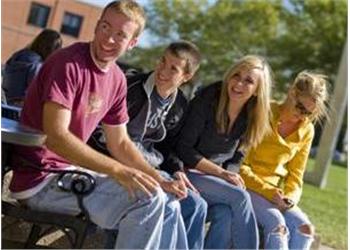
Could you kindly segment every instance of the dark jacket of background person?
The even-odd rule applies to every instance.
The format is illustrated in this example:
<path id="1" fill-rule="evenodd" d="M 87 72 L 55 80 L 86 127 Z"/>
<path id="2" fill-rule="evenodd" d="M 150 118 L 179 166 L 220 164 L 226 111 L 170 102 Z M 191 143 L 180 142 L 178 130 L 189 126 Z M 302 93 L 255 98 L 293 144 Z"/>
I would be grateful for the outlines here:
<path id="1" fill-rule="evenodd" d="M 247 127 L 247 106 L 249 102 L 245 105 L 238 116 L 230 133 L 226 134 L 219 133 L 215 121 L 215 110 L 218 104 L 222 83 L 223 82 L 217 82 L 201 90 L 194 99 L 190 102 L 187 115 L 178 140 L 176 148 L 177 153 L 186 168 L 194 168 L 200 160 L 204 157 L 213 162 L 224 167 L 226 169 L 232 164 L 239 164 L 243 157 L 243 153 L 239 150 L 240 140 L 246 131 Z"/>
<path id="2" fill-rule="evenodd" d="M 42 64 L 51 53 L 62 47 L 62 40 L 60 34 L 53 30 L 45 29 L 35 38 L 29 46 L 14 53 L 7 61 L 4 67 L 2 87 L 3 87 L 7 100 L 8 104 L 15 104 L 19 101 L 23 100 L 27 89 L 32 79 L 36 76 L 42 65 Z"/>

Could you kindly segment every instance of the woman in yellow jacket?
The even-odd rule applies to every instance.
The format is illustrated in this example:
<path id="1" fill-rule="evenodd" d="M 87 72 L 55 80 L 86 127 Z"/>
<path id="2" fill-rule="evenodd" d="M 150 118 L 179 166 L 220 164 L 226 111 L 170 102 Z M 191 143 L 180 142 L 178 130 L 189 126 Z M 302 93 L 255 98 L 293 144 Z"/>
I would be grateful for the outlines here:
<path id="1" fill-rule="evenodd" d="M 283 104 L 271 103 L 272 115 L 271 122 L 272 132 L 266 135 L 261 143 L 257 147 L 250 149 L 240 169 L 240 173 L 250 194 L 258 223 L 264 228 L 264 249 L 309 249 L 313 239 L 313 226 L 307 217 L 297 205 L 302 192 L 303 177 L 314 133 L 314 122 L 327 115 L 325 103 L 328 97 L 327 88 L 327 82 L 325 76 L 305 71 L 299 73 L 290 88 L 286 99 Z"/>

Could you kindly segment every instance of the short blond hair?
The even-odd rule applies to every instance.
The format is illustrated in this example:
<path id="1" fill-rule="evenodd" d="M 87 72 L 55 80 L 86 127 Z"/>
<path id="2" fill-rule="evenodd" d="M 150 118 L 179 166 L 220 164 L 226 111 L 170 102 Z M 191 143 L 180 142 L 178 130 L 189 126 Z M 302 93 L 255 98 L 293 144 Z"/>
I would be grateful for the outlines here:
<path id="1" fill-rule="evenodd" d="M 323 117 L 327 119 L 329 118 L 328 111 L 326 104 L 328 100 L 329 96 L 328 91 L 328 83 L 327 76 L 322 74 L 315 73 L 308 71 L 304 70 L 297 75 L 293 82 L 291 86 L 291 90 L 295 92 L 296 96 L 303 96 L 312 98 L 315 101 L 316 105 L 315 111 L 309 117 L 312 122 L 316 122 L 320 121 Z"/>
<path id="2" fill-rule="evenodd" d="M 134 37 L 138 37 L 141 34 L 145 27 L 146 19 L 146 15 L 144 10 L 136 1 L 132 0 L 116 0 L 118 1 L 113 1 L 111 2 L 104 8 L 100 18 L 101 19 L 104 15 L 108 9 L 113 9 L 115 12 L 124 14 L 126 16 L 136 23 L 137 23 L 138 27 L 138 28 L 135 32 Z"/>
<path id="3" fill-rule="evenodd" d="M 232 76 L 243 69 L 260 69 L 262 72 L 262 77 L 258 78 L 257 97 L 253 96 L 247 101 L 248 105 L 248 122 L 247 129 L 242 142 L 242 146 L 245 150 L 251 147 L 256 147 L 261 141 L 266 133 L 270 133 L 271 129 L 269 122 L 270 115 L 270 97 L 272 82 L 271 70 L 270 67 L 264 58 L 254 55 L 246 55 L 228 69 L 223 78 L 223 85 L 221 90 L 220 97 L 216 113 L 216 123 L 221 133 L 228 133 L 229 125 L 228 109 L 229 101 L 229 95 L 227 86 Z"/>

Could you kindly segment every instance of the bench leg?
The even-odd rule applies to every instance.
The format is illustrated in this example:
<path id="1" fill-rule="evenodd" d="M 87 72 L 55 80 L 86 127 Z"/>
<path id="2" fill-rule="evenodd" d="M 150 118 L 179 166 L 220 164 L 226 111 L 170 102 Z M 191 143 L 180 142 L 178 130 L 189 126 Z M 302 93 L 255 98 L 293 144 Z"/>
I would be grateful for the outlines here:
<path id="1" fill-rule="evenodd" d="M 105 235 L 106 239 L 104 247 L 106 249 L 114 249 L 118 234 L 118 230 L 105 230 Z"/>
<path id="2" fill-rule="evenodd" d="M 81 249 L 82 247 L 87 234 L 88 223 L 85 224 L 80 226 L 76 228 L 72 228 L 74 232 L 75 236 L 75 241 L 73 245 L 72 243 L 72 247 L 75 249 Z"/>
<path id="3" fill-rule="evenodd" d="M 42 229 L 39 225 L 33 224 L 29 235 L 25 244 L 25 248 L 27 248 L 31 249 L 36 248 L 36 244 L 40 238 L 40 234 Z"/>

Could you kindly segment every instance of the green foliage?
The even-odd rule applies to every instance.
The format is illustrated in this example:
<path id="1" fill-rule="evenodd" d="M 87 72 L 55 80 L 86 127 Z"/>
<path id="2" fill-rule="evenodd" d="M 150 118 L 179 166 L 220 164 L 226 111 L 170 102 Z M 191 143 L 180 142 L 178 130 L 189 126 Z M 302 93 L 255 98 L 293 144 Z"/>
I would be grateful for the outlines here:
<path id="1" fill-rule="evenodd" d="M 125 60 L 148 70 L 153 69 L 156 61 L 168 43 L 178 39 L 187 39 L 197 44 L 203 54 L 203 61 L 198 73 L 201 80 L 205 85 L 222 78 L 224 72 L 234 61 L 243 55 L 252 53 L 265 56 L 271 65 L 275 75 L 276 85 L 275 96 L 285 93 L 287 83 L 291 81 L 298 72 L 305 69 L 318 71 L 329 75 L 332 84 L 336 75 L 347 33 L 347 0 L 274 0 L 264 1 L 242 0 L 152 0 L 147 8 L 148 18 L 147 27 L 150 32 L 153 46 L 149 48 L 137 48 Z M 340 249 L 347 249 L 347 169 L 332 166 L 326 189 L 321 190 L 305 183 L 303 197 L 300 205 L 310 217 L 321 237 L 322 243 Z"/>
<path id="2" fill-rule="evenodd" d="M 346 38 L 347 20 L 347 2 L 344 0 L 310 0 L 308 1 L 294 0 L 289 1 L 293 6 L 293 11 L 284 7 L 282 14 L 283 16 L 283 23 L 286 30 L 276 41 L 274 48 L 271 48 L 271 54 L 280 55 L 275 66 L 278 71 L 288 70 L 295 74 L 304 69 L 315 70 L 327 74 L 331 80 L 334 80 L 338 70 L 338 66 Z"/>
<path id="3" fill-rule="evenodd" d="M 152 0 L 146 8 L 148 17 L 147 27 L 151 35 L 152 47 L 135 50 L 126 58 L 129 62 L 147 69 L 152 69 L 155 61 L 169 42 L 179 39 L 187 39 L 197 44 L 203 54 L 203 62 L 199 71 L 199 77 L 205 85 L 221 78 L 226 69 L 238 58 L 246 54 L 259 54 L 265 56 L 270 63 L 275 74 L 276 84 L 276 93 L 285 91 L 286 83 L 290 81 L 298 71 L 305 69 L 316 70 L 326 73 L 333 81 L 337 71 L 338 65 L 346 37 L 347 21 L 347 0 L 273 0 L 265 1 L 223 0 Z"/>
<path id="4" fill-rule="evenodd" d="M 317 235 L 318 233 L 321 237 L 321 243 L 325 245 L 330 246 L 336 249 L 347 249 L 347 231 L 348 233 L 347 223 L 347 169 L 336 165 L 331 165 L 326 188 L 322 190 L 314 186 L 308 184 L 304 184 L 303 193 L 300 206 L 308 215 L 310 219 L 315 226 Z M 308 165 L 309 168 L 313 166 L 314 162 L 313 160 L 309 160 Z"/>

